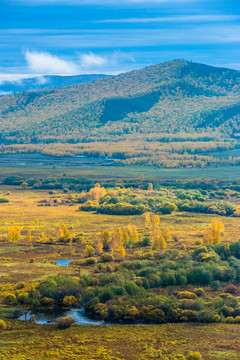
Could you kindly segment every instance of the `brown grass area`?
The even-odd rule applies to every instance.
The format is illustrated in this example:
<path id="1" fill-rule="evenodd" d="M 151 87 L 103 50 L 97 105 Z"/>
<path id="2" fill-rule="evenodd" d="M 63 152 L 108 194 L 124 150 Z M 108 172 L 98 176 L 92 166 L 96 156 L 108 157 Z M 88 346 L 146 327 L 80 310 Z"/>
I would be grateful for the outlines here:
<path id="1" fill-rule="evenodd" d="M 92 359 L 101 360 L 108 359 L 117 360 L 121 359 L 128 360 L 170 359 L 184 359 L 179 355 L 186 355 L 190 351 L 197 351 L 201 353 L 204 360 L 239 360 L 240 356 L 239 329 L 239 325 L 215 324 L 208 325 L 182 324 L 170 324 L 155 326 L 79 326 L 73 327 L 67 330 L 56 330 L 52 325 L 44 326 L 30 325 L 22 324 L 15 326 L 11 325 L 13 330 L 1 331 L 0 344 L 2 351 L 0 355 L 0 360 L 5 360 L 10 359 L 15 360 L 19 359 L 26 360 L 34 359 L 39 360 L 57 359 L 82 360 Z"/>

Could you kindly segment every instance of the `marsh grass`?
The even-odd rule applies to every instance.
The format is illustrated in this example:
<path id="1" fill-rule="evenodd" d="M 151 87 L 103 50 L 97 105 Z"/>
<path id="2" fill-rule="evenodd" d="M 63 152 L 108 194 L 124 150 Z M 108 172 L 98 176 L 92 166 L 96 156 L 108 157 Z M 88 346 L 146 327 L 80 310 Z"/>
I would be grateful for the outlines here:
<path id="1" fill-rule="evenodd" d="M 40 360 L 59 359 L 80 360 L 93 359 L 100 360 L 104 359 L 121 360 L 174 359 L 182 359 L 191 351 L 199 351 L 202 355 L 203 359 L 220 360 L 235 360 L 239 359 L 240 344 L 237 340 L 239 335 L 239 329 L 238 325 L 217 324 L 210 325 L 178 324 L 169 324 L 158 326 L 75 326 L 65 330 L 58 330 L 53 326 L 49 325 L 41 326 L 32 323 L 18 324 L 8 323 L 8 327 L 12 329 L 1 331 L 0 344 L 1 350 L 0 359 L 22 360 L 33 359 Z"/>

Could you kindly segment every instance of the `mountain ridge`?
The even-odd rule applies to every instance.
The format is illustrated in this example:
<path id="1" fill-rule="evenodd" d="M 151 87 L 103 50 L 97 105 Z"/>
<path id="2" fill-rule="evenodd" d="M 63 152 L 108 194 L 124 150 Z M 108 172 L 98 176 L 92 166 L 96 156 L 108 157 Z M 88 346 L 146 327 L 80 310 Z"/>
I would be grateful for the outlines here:
<path id="1" fill-rule="evenodd" d="M 88 74 L 84 75 L 68 75 L 64 76 L 58 75 L 45 75 L 22 79 L 18 81 L 6 81 L 0 83 L 0 96 L 10 95 L 21 92 L 38 91 L 38 90 L 51 89 L 65 87 L 75 85 L 81 83 L 89 82 L 108 77 L 110 75 L 102 74 Z"/>
<path id="2" fill-rule="evenodd" d="M 128 140 L 139 139 L 141 148 L 145 146 L 146 138 L 159 139 L 165 136 L 182 139 L 192 137 L 193 141 L 197 138 L 206 138 L 210 136 L 213 140 L 225 142 L 237 139 L 240 132 L 240 71 L 223 68 L 219 68 L 178 59 L 144 68 L 94 81 L 63 88 L 42 90 L 34 92 L 21 93 L 0 98 L 0 126 L 1 142 L 7 144 L 47 144 L 54 143 L 71 144 L 94 143 L 96 149 L 99 142 L 107 142 L 112 145 Z"/>

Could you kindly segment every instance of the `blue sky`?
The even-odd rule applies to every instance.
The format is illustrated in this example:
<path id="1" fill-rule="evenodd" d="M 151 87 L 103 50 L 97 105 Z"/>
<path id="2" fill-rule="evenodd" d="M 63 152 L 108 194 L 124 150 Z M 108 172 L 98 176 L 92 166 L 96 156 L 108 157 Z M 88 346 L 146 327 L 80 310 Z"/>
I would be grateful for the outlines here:
<path id="1" fill-rule="evenodd" d="M 240 8 L 239 1 L 227 0 L 111 0 L 0 0 L 0 83 L 6 79 L 15 80 L 23 77 L 50 74 L 72 74 L 103 73 L 114 74 L 140 68 L 165 61 L 180 58 L 213 65 L 240 69 Z"/>

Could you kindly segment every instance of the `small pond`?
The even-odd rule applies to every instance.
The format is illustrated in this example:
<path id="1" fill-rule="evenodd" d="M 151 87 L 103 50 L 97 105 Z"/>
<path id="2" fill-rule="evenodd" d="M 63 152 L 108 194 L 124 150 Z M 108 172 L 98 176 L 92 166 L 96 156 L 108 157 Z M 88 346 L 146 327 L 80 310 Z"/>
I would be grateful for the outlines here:
<path id="1" fill-rule="evenodd" d="M 56 265 L 59 265 L 64 267 L 68 267 L 68 264 L 72 261 L 70 260 L 58 260 L 56 263 Z"/>
<path id="2" fill-rule="evenodd" d="M 43 324 L 50 323 L 54 322 L 58 317 L 65 317 L 70 316 L 75 320 L 77 324 L 82 325 L 113 325 L 110 323 L 108 323 L 102 320 L 93 320 L 86 317 L 85 313 L 83 308 L 79 309 L 59 310 L 45 311 L 38 311 L 40 312 L 34 311 L 30 312 L 27 314 L 20 317 L 19 320 L 26 321 L 24 320 L 29 320 L 34 317 L 35 322 L 39 324 Z"/>

